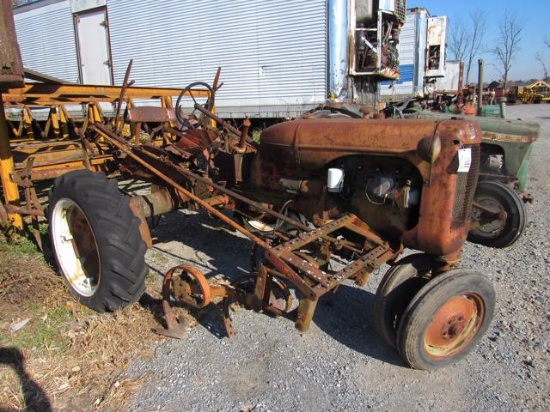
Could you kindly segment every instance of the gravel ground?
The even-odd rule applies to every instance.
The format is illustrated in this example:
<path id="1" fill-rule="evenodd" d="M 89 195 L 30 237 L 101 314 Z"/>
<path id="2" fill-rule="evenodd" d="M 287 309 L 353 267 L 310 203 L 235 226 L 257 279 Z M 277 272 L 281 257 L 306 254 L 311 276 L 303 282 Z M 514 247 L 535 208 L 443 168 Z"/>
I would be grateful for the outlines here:
<path id="1" fill-rule="evenodd" d="M 415 371 L 406 367 L 396 352 L 386 345 L 376 333 L 371 315 L 375 291 L 385 269 L 373 274 L 366 288 L 343 285 L 337 292 L 322 299 L 308 333 L 299 333 L 290 320 L 270 317 L 241 309 L 234 314 L 235 339 L 226 339 L 219 312 L 213 309 L 200 313 L 197 327 L 191 329 L 187 340 L 166 339 L 156 347 L 156 358 L 152 360 L 136 360 L 128 374 L 148 381 L 131 401 L 128 410 L 199 411 L 358 411 L 367 410 L 464 411 L 481 410 L 485 411 L 550 410 L 550 315 L 549 240 L 550 168 L 550 105 L 514 105 L 508 108 L 508 117 L 537 120 L 541 125 L 541 136 L 535 144 L 532 156 L 528 188 L 535 196 L 534 202 L 527 206 L 528 220 L 524 236 L 514 245 L 506 249 L 497 250 L 466 244 L 462 266 L 476 269 L 491 278 L 497 292 L 497 307 L 494 320 L 486 335 L 472 353 L 457 364 L 433 372 Z M 161 273 L 181 262 L 193 263 L 212 275 L 223 274 L 230 278 L 237 278 L 248 268 L 249 242 L 229 231 L 216 221 L 203 215 L 182 217 L 179 211 L 163 219 L 155 232 L 158 242 L 147 257 L 152 269 Z"/>

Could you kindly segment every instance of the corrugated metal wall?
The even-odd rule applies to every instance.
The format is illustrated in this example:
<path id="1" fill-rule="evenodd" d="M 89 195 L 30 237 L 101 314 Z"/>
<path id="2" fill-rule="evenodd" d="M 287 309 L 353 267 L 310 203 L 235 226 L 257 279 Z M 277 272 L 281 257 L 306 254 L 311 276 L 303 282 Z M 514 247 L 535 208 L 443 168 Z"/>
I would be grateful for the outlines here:
<path id="1" fill-rule="evenodd" d="M 115 84 L 121 84 L 129 59 L 134 60 L 131 78 L 136 80 L 136 85 L 149 85 L 181 87 L 196 81 L 212 82 L 217 68 L 222 67 L 221 81 L 225 84 L 217 95 L 218 112 L 223 116 L 241 116 L 245 114 L 256 117 L 293 114 L 325 101 L 327 90 L 327 0 L 242 0 L 224 1 L 166 0 L 162 2 L 137 2 L 133 0 L 109 0 L 108 6 Z"/>
<path id="2" fill-rule="evenodd" d="M 72 15 L 69 1 L 61 1 L 30 9 L 23 8 L 14 10 L 14 17 L 18 39 L 22 55 L 24 67 L 31 69 L 71 82 L 79 82 L 79 75 Z"/>

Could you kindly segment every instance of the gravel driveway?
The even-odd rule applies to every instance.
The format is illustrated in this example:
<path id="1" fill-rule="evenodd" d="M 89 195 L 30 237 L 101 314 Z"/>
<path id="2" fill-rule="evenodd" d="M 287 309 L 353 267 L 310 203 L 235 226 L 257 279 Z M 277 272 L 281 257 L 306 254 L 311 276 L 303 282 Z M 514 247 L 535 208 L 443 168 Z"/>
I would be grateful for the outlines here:
<path id="1" fill-rule="evenodd" d="M 219 311 L 212 309 L 199 314 L 198 325 L 190 331 L 188 340 L 168 339 L 158 344 L 154 360 L 136 360 L 129 374 L 147 381 L 130 402 L 128 410 L 199 411 L 362 411 L 366 410 L 467 411 L 550 410 L 550 253 L 550 212 L 550 104 L 510 106 L 507 117 L 537 120 L 541 125 L 541 134 L 532 154 L 528 188 L 535 196 L 534 203 L 527 205 L 528 219 L 524 236 L 508 249 L 490 249 L 470 244 L 466 244 L 462 266 L 476 269 L 491 278 L 497 292 L 497 307 L 494 320 L 487 334 L 471 354 L 457 364 L 433 372 L 415 371 L 405 366 L 398 355 L 376 334 L 371 314 L 375 290 L 385 270 L 374 273 L 366 288 L 344 285 L 320 301 L 312 326 L 307 333 L 299 333 L 290 320 L 239 310 L 234 314 L 235 339 L 226 339 Z M 204 215 L 182 216 L 182 212 L 176 212 L 162 219 L 155 233 L 159 240 L 147 256 L 152 269 L 161 273 L 181 262 L 193 263 L 212 275 L 223 274 L 230 278 L 239 277 L 248 267 L 250 243 Z"/>

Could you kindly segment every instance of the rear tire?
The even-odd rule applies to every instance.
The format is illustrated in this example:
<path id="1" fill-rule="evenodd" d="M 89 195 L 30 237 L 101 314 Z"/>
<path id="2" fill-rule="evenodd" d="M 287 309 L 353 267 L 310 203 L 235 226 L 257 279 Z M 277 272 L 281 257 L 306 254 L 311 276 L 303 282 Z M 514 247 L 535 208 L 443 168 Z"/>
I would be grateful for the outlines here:
<path id="1" fill-rule="evenodd" d="M 475 196 L 475 200 L 484 206 L 503 212 L 507 214 L 506 220 L 502 220 L 497 217 L 489 218 L 484 218 L 484 212 L 474 207 L 472 212 L 474 225 L 477 222 L 479 226 L 471 230 L 468 235 L 468 240 L 471 242 L 494 248 L 502 248 L 510 246 L 517 241 L 525 228 L 526 218 L 526 213 L 525 206 L 520 197 L 510 188 L 502 183 L 491 181 L 482 181 L 478 183 Z"/>
<path id="2" fill-rule="evenodd" d="M 402 357 L 412 368 L 430 370 L 454 363 L 468 354 L 479 341 L 488 328 L 493 317 L 495 305 L 495 292 L 491 283 L 488 279 L 473 270 L 463 269 L 454 269 L 434 278 L 421 289 L 409 304 L 403 315 L 397 336 L 398 349 Z"/>
<path id="3" fill-rule="evenodd" d="M 129 198 L 120 192 L 115 182 L 107 179 L 103 173 L 93 173 L 87 170 L 68 173 L 56 179 L 50 195 L 48 214 L 51 243 L 58 266 L 73 296 L 83 305 L 100 312 L 107 310 L 114 311 L 138 300 L 145 290 L 144 281 L 147 274 L 147 268 L 144 258 L 146 247 L 139 232 L 140 220 L 129 209 Z"/>

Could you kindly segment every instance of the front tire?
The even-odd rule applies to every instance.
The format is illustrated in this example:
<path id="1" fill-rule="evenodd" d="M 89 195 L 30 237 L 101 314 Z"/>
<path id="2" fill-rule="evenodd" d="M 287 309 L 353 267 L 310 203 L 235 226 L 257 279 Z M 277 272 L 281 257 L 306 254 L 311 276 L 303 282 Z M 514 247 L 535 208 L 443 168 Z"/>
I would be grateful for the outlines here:
<path id="1" fill-rule="evenodd" d="M 479 341 L 488 328 L 493 317 L 495 305 L 495 292 L 491 283 L 487 278 L 472 270 L 464 269 L 454 269 L 432 279 L 415 296 L 405 311 L 397 335 L 398 350 L 403 358 L 413 369 L 432 370 L 455 362 L 467 355 Z"/>
<path id="2" fill-rule="evenodd" d="M 403 258 L 387 271 L 379 285 L 376 292 L 373 311 L 375 326 L 378 333 L 391 347 L 396 348 L 397 331 L 402 318 L 403 313 L 409 303 L 419 290 L 428 282 L 432 275 L 433 258 L 423 253 L 417 253 Z"/>
<path id="3" fill-rule="evenodd" d="M 60 271 L 72 295 L 83 305 L 100 312 L 107 310 L 114 311 L 138 300 L 145 290 L 144 281 L 147 274 L 147 268 L 144 258 L 146 247 L 139 233 L 140 220 L 129 209 L 129 198 L 120 192 L 115 182 L 107 179 L 103 173 L 95 173 L 85 170 L 68 173 L 56 179 L 51 192 L 48 210 L 49 228 L 53 251 Z"/>

